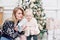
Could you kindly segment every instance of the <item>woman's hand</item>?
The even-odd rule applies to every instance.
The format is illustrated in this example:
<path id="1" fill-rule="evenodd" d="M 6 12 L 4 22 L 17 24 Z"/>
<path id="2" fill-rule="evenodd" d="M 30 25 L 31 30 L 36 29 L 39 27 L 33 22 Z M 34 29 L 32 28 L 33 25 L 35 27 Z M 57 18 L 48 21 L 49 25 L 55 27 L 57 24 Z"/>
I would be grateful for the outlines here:
<path id="1" fill-rule="evenodd" d="M 16 31 L 18 31 L 18 26 L 15 26 L 14 29 Z"/>

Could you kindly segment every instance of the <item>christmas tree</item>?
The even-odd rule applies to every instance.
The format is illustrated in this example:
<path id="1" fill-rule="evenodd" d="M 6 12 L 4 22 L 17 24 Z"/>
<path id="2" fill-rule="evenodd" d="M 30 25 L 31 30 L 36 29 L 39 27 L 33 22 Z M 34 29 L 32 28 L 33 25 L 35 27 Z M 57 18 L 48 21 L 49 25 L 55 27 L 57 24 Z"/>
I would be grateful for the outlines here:
<path id="1" fill-rule="evenodd" d="M 43 35 L 45 31 L 46 25 L 46 16 L 44 12 L 44 9 L 42 7 L 42 0 L 22 0 L 21 2 L 20 0 L 20 5 L 22 5 L 22 7 L 25 11 L 27 8 L 31 8 L 33 10 L 33 14 L 36 19 L 38 24 L 41 29 L 42 26 L 43 30 L 40 29 L 41 32 L 39 32 Z M 19 5 L 18 4 L 18 6 L 19 6 Z M 41 38 L 42 38 L 42 37 L 41 36 Z"/>
<path id="2" fill-rule="evenodd" d="M 34 16 L 37 20 L 38 24 L 42 26 L 44 30 L 46 27 L 46 16 L 44 12 L 42 11 L 44 11 L 42 7 L 42 2 L 41 1 L 43 0 L 23 0 L 22 2 L 22 6 L 24 9 L 24 10 L 28 8 L 31 8 L 33 10 L 33 14 Z"/>

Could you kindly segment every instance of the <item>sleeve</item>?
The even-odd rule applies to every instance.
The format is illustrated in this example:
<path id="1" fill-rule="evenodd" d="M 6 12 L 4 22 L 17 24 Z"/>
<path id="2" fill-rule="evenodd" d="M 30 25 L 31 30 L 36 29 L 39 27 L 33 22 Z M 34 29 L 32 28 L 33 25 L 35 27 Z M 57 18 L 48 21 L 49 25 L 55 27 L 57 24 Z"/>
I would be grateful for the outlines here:
<path id="1" fill-rule="evenodd" d="M 34 17 L 34 23 L 36 28 L 38 28 L 38 24 L 36 19 Z"/>
<path id="2" fill-rule="evenodd" d="M 3 25 L 3 32 L 6 33 L 10 33 L 8 32 L 13 31 L 14 23 L 13 21 L 5 21 Z"/>
<path id="3" fill-rule="evenodd" d="M 34 19 L 35 28 L 36 34 L 39 34 L 40 32 L 37 21 L 38 20 Z"/>
<path id="4" fill-rule="evenodd" d="M 3 25 L 3 30 L 1 30 L 5 33 L 6 32 L 7 33 L 8 26 L 8 22 L 6 20 Z"/>
<path id="5" fill-rule="evenodd" d="M 26 19 L 24 19 L 18 23 L 18 31 L 21 32 L 23 28 L 21 27 L 26 24 L 27 20 L 26 22 Z"/>

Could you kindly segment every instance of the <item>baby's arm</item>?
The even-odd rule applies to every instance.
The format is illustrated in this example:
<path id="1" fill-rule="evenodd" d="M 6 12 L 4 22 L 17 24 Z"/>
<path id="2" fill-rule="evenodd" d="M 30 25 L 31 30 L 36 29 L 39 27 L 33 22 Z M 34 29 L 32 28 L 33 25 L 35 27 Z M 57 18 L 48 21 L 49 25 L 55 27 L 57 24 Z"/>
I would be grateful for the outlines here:
<path id="1" fill-rule="evenodd" d="M 26 19 L 24 19 L 18 23 L 18 30 L 19 32 L 23 31 L 23 30 L 25 27 L 26 21 L 27 23 Z"/>

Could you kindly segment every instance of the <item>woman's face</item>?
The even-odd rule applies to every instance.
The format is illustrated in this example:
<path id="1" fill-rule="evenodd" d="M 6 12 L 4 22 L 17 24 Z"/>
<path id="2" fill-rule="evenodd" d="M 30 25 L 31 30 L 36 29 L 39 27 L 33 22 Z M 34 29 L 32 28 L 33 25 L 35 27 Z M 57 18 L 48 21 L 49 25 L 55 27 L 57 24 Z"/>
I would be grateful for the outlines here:
<path id="1" fill-rule="evenodd" d="M 22 11 L 20 10 L 19 9 L 16 13 L 16 16 L 17 20 L 21 20 L 23 17 Z"/>

